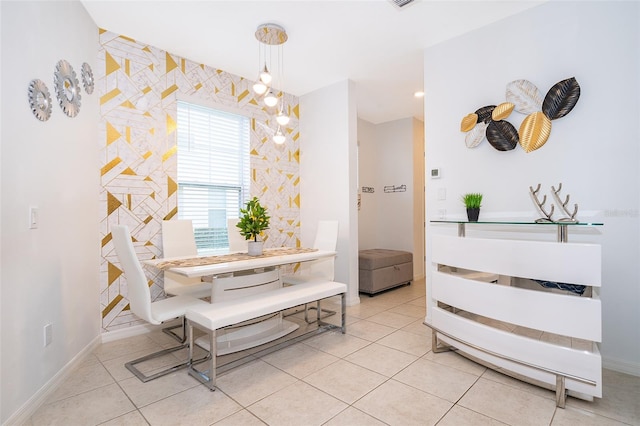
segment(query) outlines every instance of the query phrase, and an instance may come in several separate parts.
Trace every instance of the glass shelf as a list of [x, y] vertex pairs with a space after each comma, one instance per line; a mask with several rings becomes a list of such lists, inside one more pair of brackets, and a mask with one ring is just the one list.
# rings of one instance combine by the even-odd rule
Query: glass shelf
[[473, 222], [462, 220], [431, 220], [430, 223], [458, 224], [474, 224], [497, 225], [535, 225], [550, 226], [548, 225], [557, 226], [603, 226], [605, 223], [597, 222], [546, 222], [524, 221], [479, 221]]
[[603, 226], [604, 224], [600, 222], [550, 222], [520, 221], [479, 221], [473, 222], [461, 220], [431, 220], [430, 223], [437, 224], [458, 224], [458, 237], [465, 237], [465, 228], [467, 224], [476, 225], [516, 225], [551, 226], [557, 226], [557, 241], [564, 243], [568, 242], [568, 227], [581, 226], [588, 226], [592, 227], [597, 226]]

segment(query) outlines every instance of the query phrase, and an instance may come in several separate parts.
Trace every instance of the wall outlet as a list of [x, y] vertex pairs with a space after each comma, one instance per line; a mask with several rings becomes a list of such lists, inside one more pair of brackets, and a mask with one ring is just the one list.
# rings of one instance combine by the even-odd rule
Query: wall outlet
[[44, 325], [44, 345], [45, 347], [52, 343], [52, 325], [51, 323]]
[[446, 218], [446, 209], [438, 209], [438, 218], [441, 220], [445, 220]]

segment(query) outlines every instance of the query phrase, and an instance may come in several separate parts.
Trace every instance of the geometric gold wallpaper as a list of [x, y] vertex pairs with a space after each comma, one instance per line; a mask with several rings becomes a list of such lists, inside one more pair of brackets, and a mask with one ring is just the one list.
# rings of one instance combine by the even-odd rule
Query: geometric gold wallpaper
[[[266, 233], [265, 247], [299, 246], [299, 193], [299, 105], [297, 97], [282, 92], [292, 118], [284, 131], [287, 139], [283, 145], [275, 145], [270, 139], [276, 127], [273, 111], [268, 111], [255, 98], [251, 88], [253, 81], [201, 64], [193, 62], [132, 39], [101, 29], [96, 79], [101, 115], [99, 132], [101, 177], [99, 200], [101, 244], [100, 287], [101, 295], [102, 325], [104, 331], [120, 329], [143, 323], [129, 311], [126, 282], [113, 248], [110, 231], [110, 224], [126, 224], [131, 231], [139, 260], [162, 257], [161, 236], [161, 221], [177, 216], [176, 103], [182, 97], [189, 101], [243, 110], [251, 115], [251, 196], [257, 196], [267, 208], [271, 217], [270, 229]], [[162, 273], [145, 267], [153, 300], [164, 297]], [[237, 54], [255, 55], [253, 51]]]

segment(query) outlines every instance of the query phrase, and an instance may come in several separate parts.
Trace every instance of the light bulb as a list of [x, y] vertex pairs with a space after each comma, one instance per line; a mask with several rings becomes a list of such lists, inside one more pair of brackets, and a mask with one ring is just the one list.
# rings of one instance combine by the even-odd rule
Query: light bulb
[[267, 90], [267, 86], [260, 80], [256, 81], [253, 86], [253, 90], [256, 94], [260, 95], [264, 94]]
[[276, 106], [278, 102], [278, 98], [275, 95], [272, 90], [269, 90], [264, 99], [264, 102], [267, 106], [272, 107]]
[[274, 143], [278, 144], [282, 144], [285, 142], [286, 138], [281, 129], [279, 125], [277, 129], [277, 130], [273, 137], [273, 139]]
[[260, 79], [264, 84], [268, 86], [271, 82], [272, 81], [272, 77], [267, 68], [266, 64], [265, 63], [263, 70], [260, 74]]
[[289, 123], [290, 119], [290, 117], [289, 116], [284, 114], [283, 111], [279, 111], [276, 117], [276, 120], [280, 125], [285, 126]]

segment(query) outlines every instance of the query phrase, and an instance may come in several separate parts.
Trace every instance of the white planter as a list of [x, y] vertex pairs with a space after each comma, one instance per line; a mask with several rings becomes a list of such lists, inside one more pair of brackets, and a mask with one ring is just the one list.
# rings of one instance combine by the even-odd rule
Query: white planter
[[262, 255], [263, 251], [263, 241], [248, 241], [248, 255], [253, 256], [258, 256]]

